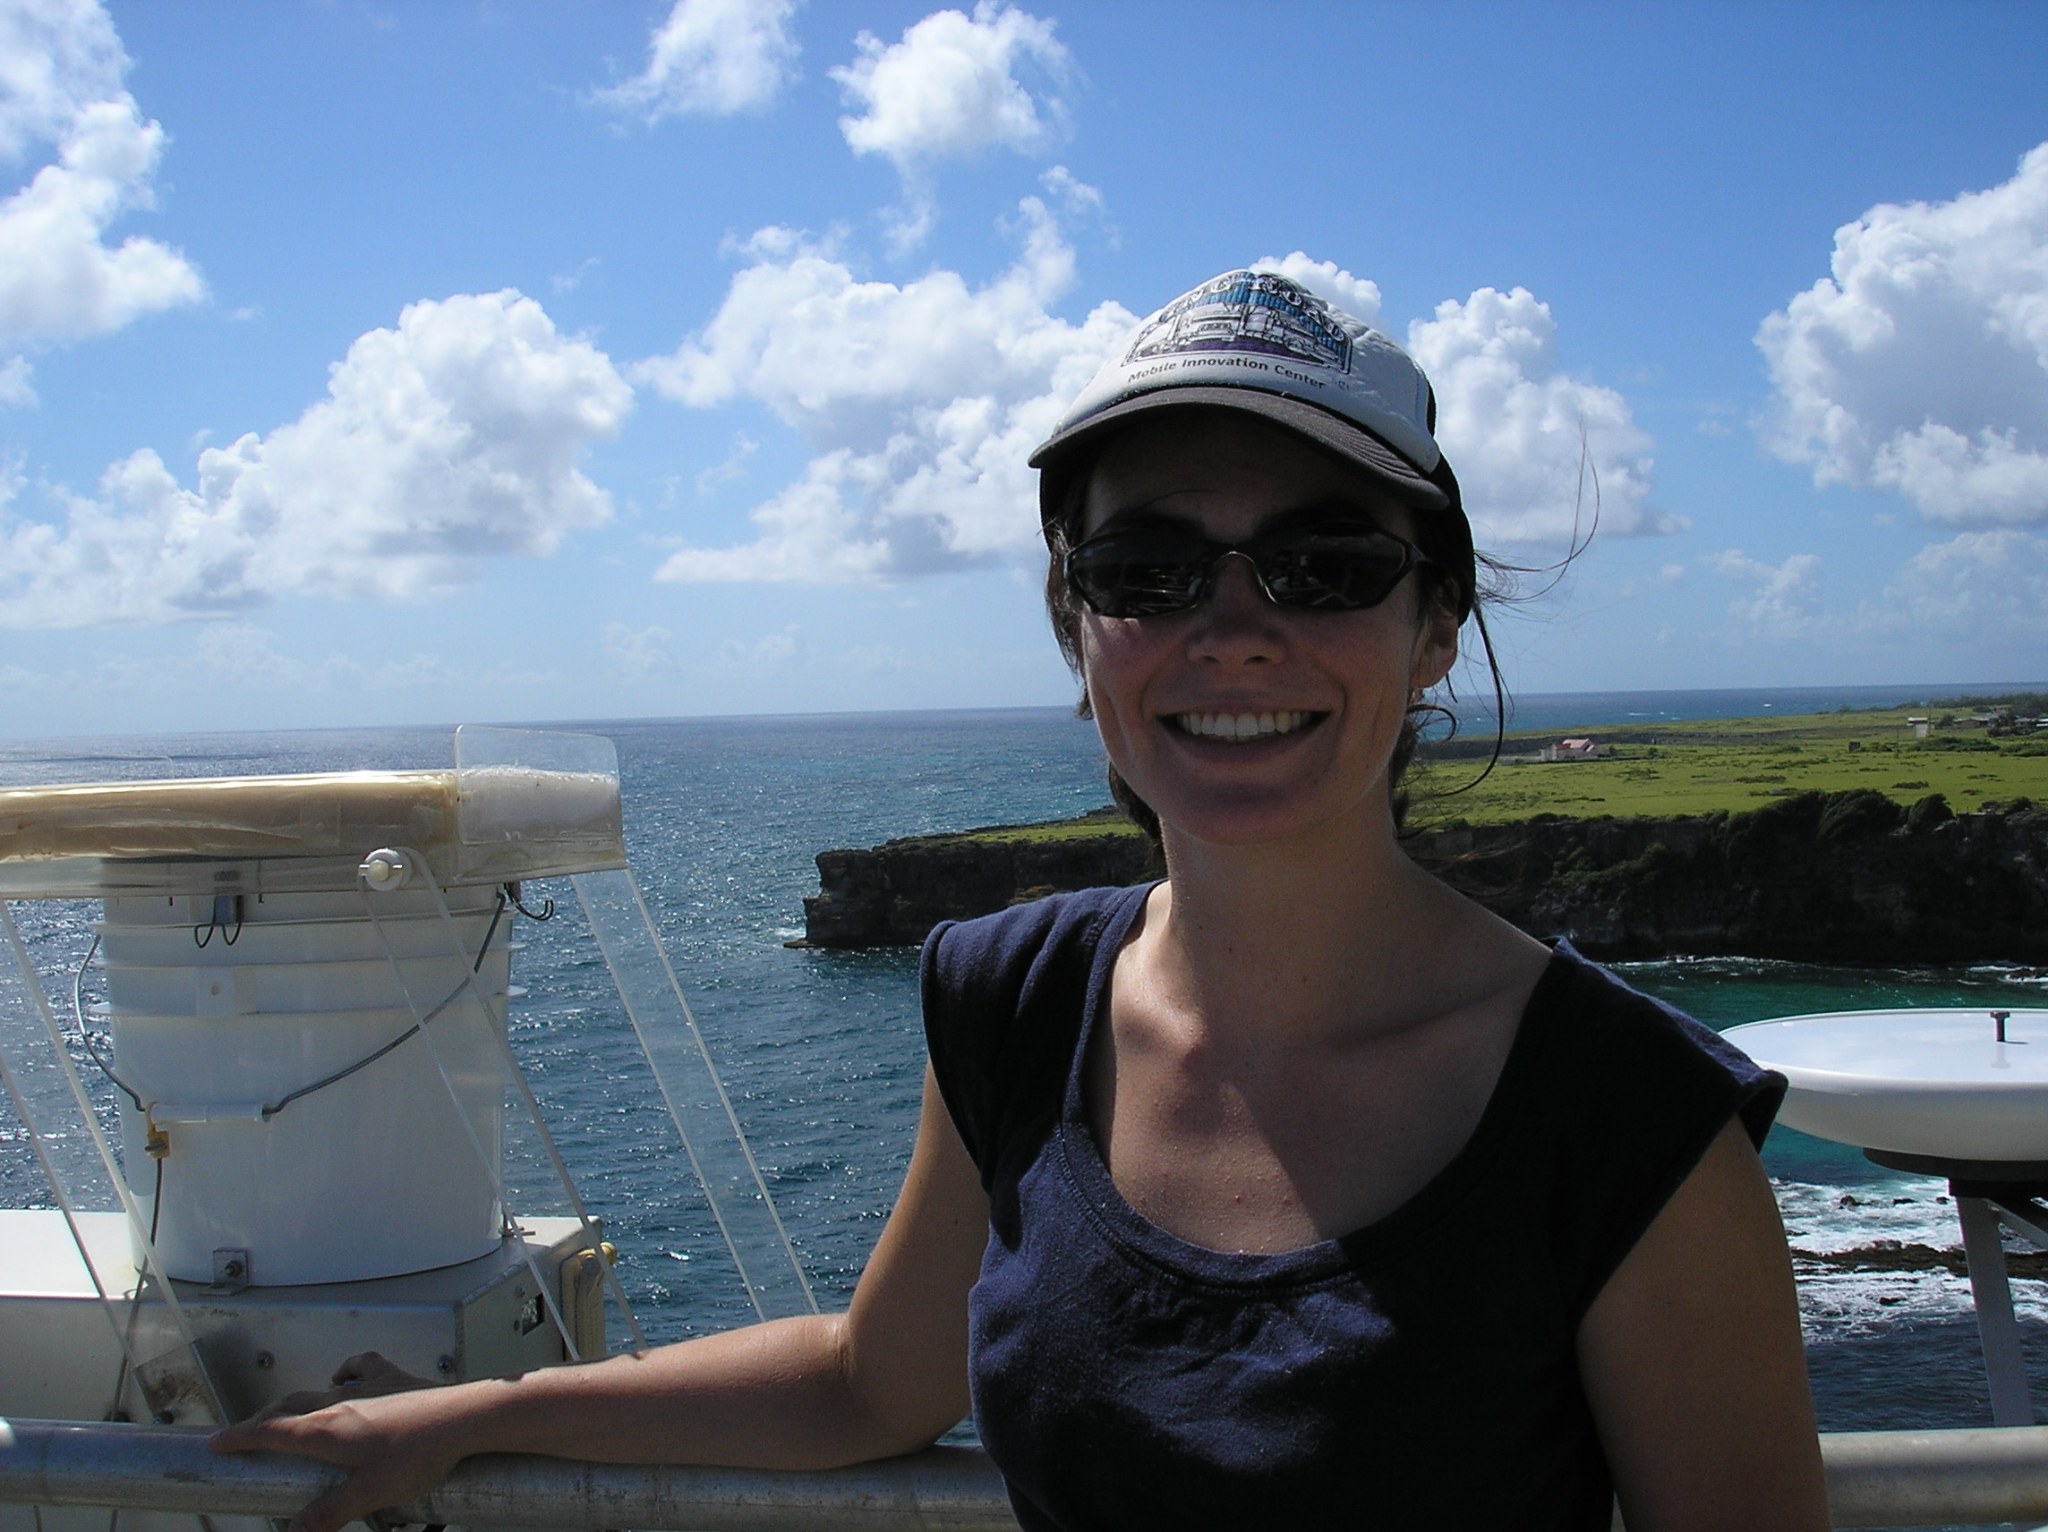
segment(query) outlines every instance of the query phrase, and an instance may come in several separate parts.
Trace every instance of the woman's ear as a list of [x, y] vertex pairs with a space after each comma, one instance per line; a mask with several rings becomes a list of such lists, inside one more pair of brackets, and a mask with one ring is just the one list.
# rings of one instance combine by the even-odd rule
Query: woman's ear
[[1433, 587], [1424, 592], [1420, 622], [1411, 665], [1411, 687], [1418, 691], [1427, 691], [1445, 678], [1459, 656], [1458, 637], [1461, 624], [1456, 613], [1444, 598], [1442, 591]]

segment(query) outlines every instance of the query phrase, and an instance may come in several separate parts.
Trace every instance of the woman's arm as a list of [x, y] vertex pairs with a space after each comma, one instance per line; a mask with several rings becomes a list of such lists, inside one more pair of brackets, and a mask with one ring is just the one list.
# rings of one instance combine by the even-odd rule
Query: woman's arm
[[1629, 1532], [1704, 1532], [1739, 1527], [1749, 1532], [1821, 1532], [1830, 1526], [1822, 1468], [1805, 1370], [1794, 1284], [1783, 1229], [1766, 1175], [1739, 1122], [1725, 1127], [1597, 1297], [1580, 1328], [1577, 1348], [1583, 1378]]
[[374, 1376], [313, 1413], [257, 1417], [216, 1434], [216, 1451], [281, 1451], [345, 1466], [351, 1476], [294, 1517], [291, 1532], [334, 1532], [351, 1519], [409, 1500], [437, 1483], [459, 1459], [479, 1452], [529, 1452], [589, 1460], [789, 1468], [823, 1468], [906, 1452], [928, 1444], [967, 1412], [966, 1301], [986, 1238], [987, 1205], [977, 1175], [927, 1070], [918, 1139], [902, 1192], [846, 1314], [779, 1320], [639, 1354], [449, 1387], [377, 1395]]

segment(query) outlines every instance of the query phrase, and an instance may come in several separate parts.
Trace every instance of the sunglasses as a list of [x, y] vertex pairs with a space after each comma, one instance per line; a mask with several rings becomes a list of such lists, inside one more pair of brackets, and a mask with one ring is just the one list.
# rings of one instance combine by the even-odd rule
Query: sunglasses
[[1163, 525], [1108, 532], [1078, 544], [1066, 554], [1062, 568], [1069, 586], [1094, 613], [1111, 619], [1159, 616], [1189, 611], [1208, 598], [1223, 560], [1234, 555], [1246, 559], [1265, 598], [1281, 607], [1322, 612], [1355, 612], [1381, 604], [1414, 567], [1435, 563], [1409, 543], [1383, 530], [1355, 525], [1288, 527], [1265, 532], [1241, 544], [1220, 544], [1187, 530]]

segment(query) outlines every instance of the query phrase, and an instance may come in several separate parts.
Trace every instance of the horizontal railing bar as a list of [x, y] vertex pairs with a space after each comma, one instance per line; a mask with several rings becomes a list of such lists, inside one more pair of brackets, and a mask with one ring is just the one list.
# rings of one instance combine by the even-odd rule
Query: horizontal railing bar
[[[848, 1468], [813, 1472], [602, 1465], [535, 1456], [481, 1456], [462, 1461], [436, 1491], [391, 1513], [394, 1521], [594, 1529], [628, 1527], [667, 1532], [1017, 1532], [999, 1475], [978, 1448], [936, 1447], [907, 1457]], [[270, 1517], [287, 1516], [339, 1478], [337, 1470], [307, 1460], [266, 1454], [218, 1456], [207, 1450], [205, 1430], [0, 1418], [0, 1503], [140, 1509]]]
[[2027, 1426], [1947, 1430], [1828, 1433], [1821, 1436], [1833, 1525], [1844, 1528], [1918, 1526], [1939, 1523], [1982, 1525], [2048, 1519], [2048, 1427]]
[[[814, 1472], [603, 1465], [534, 1456], [482, 1456], [461, 1462], [438, 1490], [393, 1512], [394, 1521], [591, 1529], [629, 1527], [668, 1532], [1015, 1532], [1000, 1476], [978, 1448], [937, 1447], [907, 1457], [849, 1468]], [[306, 1460], [268, 1455], [217, 1456], [206, 1450], [204, 1430], [109, 1424], [0, 1419], [0, 1503], [286, 1516], [336, 1480], [336, 1470]], [[2048, 1519], [2048, 1426], [1823, 1434], [1821, 1441], [1836, 1527], [1902, 1527], [1944, 1522], [1976, 1525]]]

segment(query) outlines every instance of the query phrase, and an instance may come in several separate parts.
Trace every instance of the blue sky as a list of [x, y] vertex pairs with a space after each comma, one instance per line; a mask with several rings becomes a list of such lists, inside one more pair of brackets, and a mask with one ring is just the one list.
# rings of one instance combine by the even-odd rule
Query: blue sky
[[1569, 536], [1582, 442], [1601, 483], [1599, 535], [1554, 587], [1503, 616], [1495, 631], [1516, 690], [2037, 681], [2048, 674], [2048, 15], [2044, 5], [985, 4], [965, 11], [845, 0], [683, 0], [679, 5], [0, 2], [0, 735], [24, 737], [142, 731], [1066, 703], [1074, 692], [1043, 625], [1028, 449], [1134, 318], [1223, 268], [1265, 261], [1295, 272], [1409, 346], [1431, 371], [1481, 543], [1525, 564], [1555, 560]]

